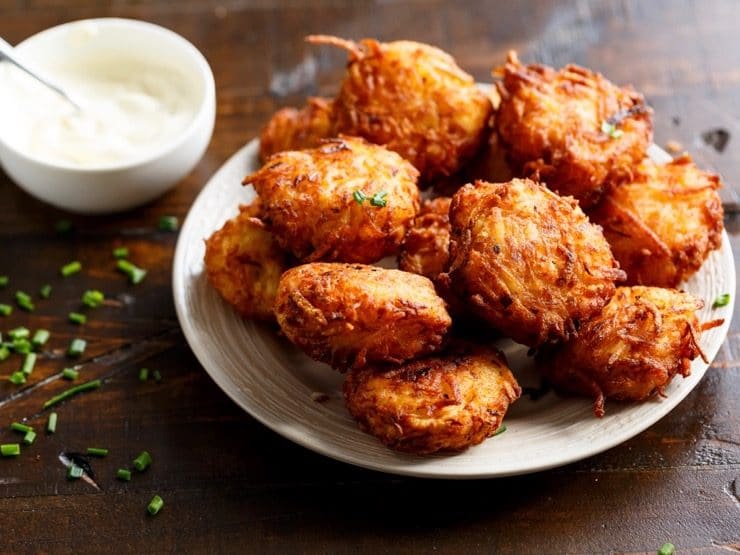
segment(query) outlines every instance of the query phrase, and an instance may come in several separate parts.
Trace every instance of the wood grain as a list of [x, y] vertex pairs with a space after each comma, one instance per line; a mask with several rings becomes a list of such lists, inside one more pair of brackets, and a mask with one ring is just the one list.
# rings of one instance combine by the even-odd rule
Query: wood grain
[[[202, 162], [174, 191], [144, 208], [112, 217], [72, 217], [32, 199], [0, 174], [0, 272], [12, 279], [0, 302], [8, 301], [17, 288], [35, 293], [43, 283], [53, 283], [52, 299], [37, 302], [37, 312], [0, 318], [1, 331], [20, 325], [49, 328], [54, 334], [29, 383], [20, 389], [0, 380], [0, 441], [20, 439], [7, 425], [25, 417], [40, 429], [46, 421], [42, 403], [69, 384], [54, 376], [69, 363], [61, 353], [73, 335], [89, 340], [80, 376], [104, 379], [102, 388], [59, 405], [58, 433], [40, 437], [17, 459], [0, 460], [0, 534], [5, 552], [85, 553], [150, 551], [169, 552], [352, 552], [648, 553], [670, 540], [681, 552], [726, 553], [740, 550], [740, 326], [736, 320], [725, 345], [701, 384], [668, 417], [620, 447], [568, 467], [524, 477], [464, 483], [403, 479], [350, 467], [313, 454], [278, 437], [236, 408], [203, 372], [179, 333], [171, 297], [170, 270], [176, 235], [155, 229], [160, 214], [184, 216], [201, 187], [227, 157], [255, 135], [275, 108], [300, 103], [307, 94], [332, 94], [344, 63], [342, 54], [305, 45], [301, 37], [313, 31], [350, 37], [409, 38], [433, 43], [451, 52], [477, 79], [485, 81], [509, 48], [518, 48], [523, 59], [559, 64], [571, 61], [588, 65], [645, 92], [656, 111], [656, 143], [678, 140], [704, 163], [722, 173], [727, 183], [740, 183], [740, 137], [737, 120], [740, 85], [739, 4], [730, 0], [624, 1], [421, 2], [200, 0], [142, 0], [126, 3], [97, 0], [0, 0], [0, 35], [14, 43], [49, 26], [76, 19], [104, 15], [140, 18], [167, 26], [194, 42], [210, 60], [218, 85], [218, 115], [214, 139]], [[94, 445], [110, 448], [109, 457], [92, 462], [101, 490], [67, 480], [58, 453]], [[65, 320], [87, 288], [98, 288], [121, 304], [91, 310], [89, 323], [80, 329]], [[132, 259], [150, 271], [144, 283], [131, 287], [115, 269], [111, 248], [128, 245]], [[116, 481], [113, 474], [145, 448], [153, 454], [154, 465], [127, 484]], [[734, 134], [722, 155], [703, 145], [699, 135], [712, 127], [724, 127]], [[63, 280], [57, 268], [73, 258], [83, 262], [83, 274]], [[145, 506], [155, 492], [165, 498], [165, 507], [156, 518], [146, 517]], [[139, 383], [137, 373], [141, 365], [161, 370], [163, 382]], [[726, 220], [736, 258], [740, 255], [737, 213]], [[68, 238], [54, 234], [55, 221], [70, 218], [76, 229]], [[21, 362], [16, 358], [0, 363], [0, 375], [10, 374]]]

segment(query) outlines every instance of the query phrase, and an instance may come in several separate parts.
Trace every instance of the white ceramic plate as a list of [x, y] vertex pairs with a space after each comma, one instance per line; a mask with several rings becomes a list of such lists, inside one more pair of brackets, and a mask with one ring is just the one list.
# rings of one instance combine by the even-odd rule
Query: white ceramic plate
[[[666, 391], [666, 396], [635, 405], [607, 402], [605, 418], [595, 419], [589, 399], [563, 398], [551, 392], [534, 402], [524, 395], [506, 415], [507, 431], [457, 455], [414, 456], [401, 454], [384, 447], [375, 438], [360, 431], [344, 407], [341, 391], [342, 375], [325, 365], [312, 361], [267, 327], [240, 319], [208, 283], [203, 270], [204, 239], [237, 213], [237, 205], [251, 201], [255, 191], [240, 184], [243, 176], [258, 168], [256, 139], [240, 150], [213, 176], [194, 203], [179, 235], [173, 270], [173, 290], [178, 317], [191, 348], [212, 378], [236, 403], [262, 423], [287, 438], [314, 451], [342, 461], [385, 472], [426, 477], [455, 478], [497, 477], [533, 472], [573, 462], [608, 449], [640, 433], [672, 410], [697, 384], [709, 366], [698, 359], [694, 361], [690, 378], [676, 378]], [[701, 335], [701, 346], [711, 361], [715, 357], [728, 331], [733, 305], [712, 311], [711, 301], [723, 293], [735, 293], [735, 268], [729, 241], [725, 233], [720, 251], [713, 252], [698, 274], [685, 284], [684, 289], [706, 300], [700, 319], [725, 318], [725, 324]], [[526, 349], [504, 339], [497, 346], [504, 351], [522, 386], [538, 387], [541, 383], [526, 355]], [[666, 153], [653, 146], [650, 155], [658, 161], [671, 160]], [[313, 392], [325, 393], [330, 399], [322, 403], [311, 400]]]

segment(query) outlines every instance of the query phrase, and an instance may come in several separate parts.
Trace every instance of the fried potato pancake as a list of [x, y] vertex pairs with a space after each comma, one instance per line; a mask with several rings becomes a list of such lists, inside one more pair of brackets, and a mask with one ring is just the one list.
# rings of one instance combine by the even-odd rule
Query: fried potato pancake
[[394, 449], [419, 454], [425, 454], [441, 451], [461, 451], [492, 436], [500, 426], [510, 404], [519, 398], [521, 390], [507, 365], [504, 355], [495, 349], [478, 346], [466, 345], [438, 355], [412, 361], [396, 368], [371, 367], [350, 371], [343, 386], [347, 408], [362, 429], [378, 438], [384, 444]]
[[615, 292], [614, 281], [624, 278], [599, 227], [590, 223], [574, 199], [557, 195], [542, 185], [527, 179], [515, 179], [506, 183], [477, 182], [460, 189], [453, 198], [450, 210], [451, 234], [450, 250], [451, 254], [450, 271], [441, 278], [448, 281], [453, 291], [469, 304], [471, 309], [508, 337], [531, 347], [568, 338], [576, 333], [579, 322], [599, 312]]
[[449, 260], [449, 242], [450, 234], [449, 209], [451, 201], [451, 197], [439, 197], [434, 199], [424, 201], [419, 212], [404, 239], [399, 257], [399, 268], [404, 271], [422, 275], [434, 281], [442, 273], [446, 271]]
[[488, 124], [492, 109], [491, 99], [477, 87], [472, 77], [459, 68], [450, 55], [432, 46], [412, 41], [381, 43], [371, 39], [354, 42], [326, 36], [311, 36], [306, 39], [315, 44], [331, 44], [347, 50], [349, 54], [348, 69], [334, 104], [334, 114], [337, 130], [343, 134], [360, 136], [397, 152], [419, 169], [424, 181], [440, 176], [453, 174], [477, 152], [490, 131]]
[[628, 283], [668, 287], [674, 287], [697, 272], [712, 250], [720, 248], [723, 228], [723, 209], [717, 189], [722, 185], [718, 176], [698, 169], [689, 156], [684, 155], [668, 164], [659, 165], [646, 158], [635, 170], [632, 179], [610, 190], [589, 217], [603, 228], [605, 237], [610, 244], [615, 257], [628, 275]]
[[261, 131], [259, 152], [260, 160], [264, 161], [272, 154], [288, 150], [299, 150], [319, 146], [321, 140], [332, 137], [334, 133], [332, 110], [333, 100], [323, 98], [309, 98], [306, 106], [301, 109], [289, 108], [284, 108], [276, 112]]
[[248, 206], [241, 206], [239, 215], [226, 222], [222, 228], [211, 235], [206, 241], [205, 266], [208, 279], [221, 296], [243, 317], [267, 321], [275, 321], [272, 308], [280, 276], [290, 266], [289, 257], [277, 244], [272, 234], [258, 217], [260, 213], [260, 205], [258, 201]]
[[573, 65], [568, 65], [559, 70], [538, 64], [522, 65], [514, 52], [510, 52], [506, 64], [493, 73], [503, 79], [497, 84], [502, 100], [495, 118], [495, 128], [513, 163], [527, 175], [538, 178], [560, 194], [574, 196], [585, 208], [595, 203], [608, 182], [629, 174], [633, 166], [643, 159], [652, 140], [652, 111], [646, 106], [644, 97], [629, 87], [619, 88], [598, 73]]
[[281, 246], [303, 261], [334, 261], [372, 263], [386, 256], [395, 255], [419, 208], [418, 171], [396, 153], [358, 138], [341, 137], [327, 140], [317, 148], [300, 151], [287, 151], [274, 154], [260, 170], [244, 179], [245, 184], [252, 183], [263, 202], [264, 218]]
[[425, 277], [400, 271], [358, 264], [326, 263], [312, 263], [296, 267], [286, 272], [280, 279], [274, 310], [281, 329], [288, 338], [311, 357], [341, 370], [350, 367], [361, 367], [369, 363], [397, 363], [438, 350], [451, 324], [444, 302], [435, 292], [433, 284]]
[[685, 293], [676, 290], [652, 287], [635, 286], [619, 288], [602, 312], [583, 324], [576, 339], [538, 355], [538, 367], [554, 386], [562, 391], [594, 397], [594, 413], [599, 417], [604, 416], [604, 398], [625, 401], [642, 401], [657, 393], [661, 394], [677, 373], [688, 377], [692, 360], [699, 356], [707, 361], [699, 346], [699, 339], [702, 331], [721, 324], [721, 319], [700, 325], [695, 312], [703, 306], [703, 301]]

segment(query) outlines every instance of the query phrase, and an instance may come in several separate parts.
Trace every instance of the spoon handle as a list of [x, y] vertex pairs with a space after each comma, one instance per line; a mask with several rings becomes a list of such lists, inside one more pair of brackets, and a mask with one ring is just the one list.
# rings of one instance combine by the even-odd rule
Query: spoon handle
[[71, 99], [62, 89], [35, 73], [17, 59], [12, 46], [0, 37], [0, 61], [7, 61], [23, 71], [62, 97], [79, 111], [81, 111], [80, 106]]

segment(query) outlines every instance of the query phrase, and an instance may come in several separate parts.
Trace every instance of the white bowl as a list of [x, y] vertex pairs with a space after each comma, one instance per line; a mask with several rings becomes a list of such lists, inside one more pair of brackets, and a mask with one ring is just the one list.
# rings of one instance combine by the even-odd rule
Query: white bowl
[[144, 59], [157, 64], [165, 63], [177, 69], [187, 82], [189, 93], [195, 95], [197, 107], [189, 124], [172, 139], [157, 145], [140, 157], [123, 163], [103, 165], [89, 168], [45, 160], [23, 151], [9, 139], [0, 137], [0, 161], [6, 173], [23, 189], [37, 198], [60, 208], [83, 213], [105, 213], [126, 210], [150, 201], [170, 189], [196, 165], [206, 150], [213, 132], [216, 106], [214, 78], [206, 59], [192, 44], [179, 35], [162, 27], [141, 21], [113, 18], [104, 18], [72, 22], [42, 31], [16, 46], [18, 57], [40, 71], [94, 54]]

